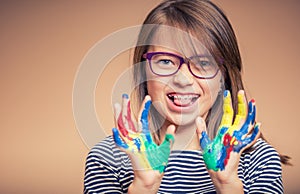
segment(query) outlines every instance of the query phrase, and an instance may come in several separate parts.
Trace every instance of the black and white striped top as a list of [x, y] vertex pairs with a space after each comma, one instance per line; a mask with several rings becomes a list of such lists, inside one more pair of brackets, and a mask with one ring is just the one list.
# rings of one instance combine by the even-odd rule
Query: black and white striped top
[[[111, 136], [110, 136], [92, 148], [87, 158], [84, 185], [84, 193], [127, 193], [128, 187], [131, 183], [133, 179], [133, 172], [130, 160], [126, 154], [117, 148]], [[263, 140], [259, 139], [255, 145], [255, 150], [249, 153], [243, 153], [241, 157], [238, 169], [238, 175], [244, 184], [244, 193], [283, 193], [282, 176], [282, 170], [279, 156], [275, 149]], [[165, 171], [158, 193], [215, 193], [215, 188], [206, 169], [202, 156], [201, 151], [175, 151], [171, 152], [168, 164]]]

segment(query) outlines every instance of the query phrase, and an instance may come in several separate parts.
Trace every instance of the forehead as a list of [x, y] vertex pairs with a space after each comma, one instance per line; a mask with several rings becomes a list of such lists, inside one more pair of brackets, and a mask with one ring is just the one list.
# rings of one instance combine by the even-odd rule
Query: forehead
[[151, 38], [150, 45], [156, 47], [163, 47], [173, 51], [177, 53], [180, 53], [186, 56], [190, 56], [197, 55], [201, 54], [210, 55], [209, 51], [208, 50], [201, 41], [194, 36], [190, 33], [184, 31], [178, 28], [166, 26], [160, 26], [160, 27], [156, 29]]

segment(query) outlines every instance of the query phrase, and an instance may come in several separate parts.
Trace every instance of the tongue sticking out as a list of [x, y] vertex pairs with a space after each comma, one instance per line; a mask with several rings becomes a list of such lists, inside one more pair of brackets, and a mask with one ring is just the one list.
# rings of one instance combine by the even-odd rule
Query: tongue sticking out
[[184, 95], [172, 94], [168, 94], [168, 98], [173, 101], [173, 103], [177, 106], [185, 107], [190, 105], [194, 103], [199, 97], [199, 95], [194, 95], [196, 94], [190, 95]]

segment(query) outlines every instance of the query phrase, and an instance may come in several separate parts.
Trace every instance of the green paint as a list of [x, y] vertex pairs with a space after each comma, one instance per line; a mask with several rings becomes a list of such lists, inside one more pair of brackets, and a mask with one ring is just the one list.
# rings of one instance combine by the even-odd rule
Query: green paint
[[208, 169], [213, 169], [211, 170], [217, 171], [219, 170], [218, 165], [217, 166], [219, 160], [221, 156], [221, 152], [223, 145], [222, 141], [223, 137], [223, 134], [219, 133], [218, 133], [214, 140], [209, 144], [207, 146], [203, 151], [203, 158]]
[[171, 149], [171, 143], [175, 142], [174, 141], [174, 136], [170, 134], [166, 134], [164, 142], [160, 145], [158, 146], [154, 143], [147, 144], [149, 143], [146, 140], [145, 144], [144, 144], [147, 151], [146, 152], [147, 159], [149, 163], [153, 170], [157, 170], [161, 173], [163, 173], [167, 165], [169, 156]]

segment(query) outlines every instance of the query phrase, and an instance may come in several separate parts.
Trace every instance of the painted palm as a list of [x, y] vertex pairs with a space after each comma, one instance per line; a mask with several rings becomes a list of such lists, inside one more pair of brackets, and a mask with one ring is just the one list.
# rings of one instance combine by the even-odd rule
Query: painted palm
[[131, 118], [130, 103], [127, 95], [123, 95], [123, 109], [119, 114], [117, 110], [117, 119], [118, 129], [113, 127], [113, 137], [116, 145], [127, 153], [131, 159], [132, 163], [136, 170], [143, 169], [152, 170], [156, 170], [163, 173], [167, 164], [169, 155], [170, 155], [171, 147], [174, 141], [174, 136], [170, 134], [166, 134], [164, 141], [159, 145], [154, 142], [149, 126], [148, 118], [149, 112], [151, 105], [151, 100], [149, 96], [146, 97], [143, 103], [143, 107], [139, 115], [139, 120], [137, 125], [136, 125], [138, 129], [136, 130], [134, 123]]
[[[226, 166], [232, 152], [240, 153], [241, 150], [254, 141], [259, 131], [259, 126], [257, 123], [254, 127], [255, 122], [256, 112], [255, 101], [251, 100], [248, 104], [248, 113], [247, 110], [247, 104], [244, 98], [244, 92], [238, 92], [238, 112], [235, 117], [234, 122], [233, 121], [234, 112], [232, 107], [231, 98], [230, 92], [226, 90], [224, 93], [223, 116], [218, 132], [216, 136], [213, 140], [210, 140], [206, 132], [204, 130], [200, 139], [200, 145], [203, 151], [203, 158], [205, 162], [208, 169], [216, 171], [224, 170]], [[250, 129], [254, 129], [252, 130], [249, 132]]]

